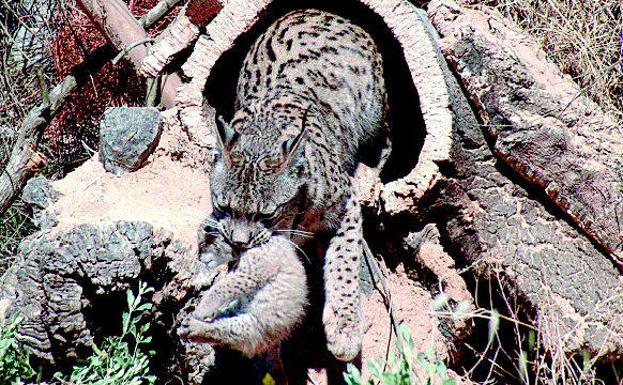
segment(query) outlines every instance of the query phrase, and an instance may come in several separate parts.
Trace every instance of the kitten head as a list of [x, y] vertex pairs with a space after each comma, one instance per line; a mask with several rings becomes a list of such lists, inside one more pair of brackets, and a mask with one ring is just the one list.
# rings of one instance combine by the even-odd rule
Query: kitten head
[[[223, 236], [234, 242], [262, 240], [264, 231], [273, 229], [277, 226], [286, 226], [287, 221], [293, 219], [295, 214], [300, 211], [297, 207], [301, 189], [305, 183], [303, 172], [303, 145], [306, 135], [306, 111], [301, 119], [297, 119], [297, 127], [275, 127], [279, 122], [268, 126], [264, 120], [259, 120], [244, 112], [240, 112], [235, 115], [231, 125], [218, 118], [218, 141], [215, 162], [210, 174], [214, 217], [221, 223]], [[242, 228], [247, 229], [248, 234], [243, 234]]]

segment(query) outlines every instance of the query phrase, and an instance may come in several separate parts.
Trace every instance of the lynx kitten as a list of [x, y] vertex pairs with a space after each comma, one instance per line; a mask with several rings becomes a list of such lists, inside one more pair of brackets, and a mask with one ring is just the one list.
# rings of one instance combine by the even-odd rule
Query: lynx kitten
[[[188, 324], [179, 332], [192, 340], [210, 342], [237, 350], [250, 357], [263, 353], [278, 345], [302, 319], [307, 303], [307, 291], [305, 271], [292, 243], [281, 236], [273, 236], [268, 241], [241, 254], [236, 266], [210, 288], [204, 295]], [[227, 262], [227, 255], [234, 257], [219, 245], [219, 239], [208, 248], [209, 259], [218, 263]]]

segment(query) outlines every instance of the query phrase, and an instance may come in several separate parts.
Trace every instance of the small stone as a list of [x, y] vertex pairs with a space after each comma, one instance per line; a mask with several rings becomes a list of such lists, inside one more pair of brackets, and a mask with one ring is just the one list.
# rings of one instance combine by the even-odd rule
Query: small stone
[[54, 189], [49, 181], [46, 177], [40, 175], [29, 179], [24, 188], [22, 195], [22, 200], [26, 203], [33, 207], [35, 213], [47, 208], [50, 204], [55, 202], [59, 196], [59, 192]]
[[30, 179], [26, 184], [22, 193], [22, 200], [31, 207], [33, 215], [32, 221], [34, 225], [41, 229], [53, 228], [58, 222], [56, 213], [48, 208], [59, 199], [60, 194], [52, 185], [46, 177], [40, 175]]
[[161, 134], [163, 122], [162, 116], [157, 109], [149, 107], [115, 107], [107, 109], [100, 124], [100, 135], [99, 158], [106, 170], [117, 175], [138, 170], [143, 166], [151, 153], [155, 150]]

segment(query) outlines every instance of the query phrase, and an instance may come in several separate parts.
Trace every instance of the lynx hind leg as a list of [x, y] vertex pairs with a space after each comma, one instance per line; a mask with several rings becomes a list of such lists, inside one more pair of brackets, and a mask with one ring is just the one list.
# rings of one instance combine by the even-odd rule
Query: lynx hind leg
[[362, 328], [360, 302], [360, 290], [359, 281], [361, 257], [363, 253], [362, 245], [363, 235], [361, 214], [359, 204], [352, 193], [347, 203], [347, 209], [336, 234], [331, 240], [325, 256], [325, 269], [324, 273], [325, 287], [325, 303], [323, 311], [323, 321], [329, 349], [336, 358], [343, 361], [350, 361], [356, 358], [361, 349], [362, 337]]
[[265, 351], [268, 347], [263, 342], [263, 333], [257, 318], [253, 315], [248, 313], [244, 313], [239, 315], [231, 317], [217, 319], [212, 322], [206, 322], [193, 318], [188, 321], [188, 338], [193, 341], [202, 342], [207, 342], [226, 347], [239, 351], [248, 357], [252, 357]]

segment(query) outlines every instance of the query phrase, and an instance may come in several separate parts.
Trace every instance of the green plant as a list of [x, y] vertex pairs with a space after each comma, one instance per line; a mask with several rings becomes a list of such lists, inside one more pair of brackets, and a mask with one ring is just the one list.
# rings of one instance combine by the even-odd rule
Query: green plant
[[127, 295], [128, 311], [122, 315], [122, 331], [121, 335], [106, 338], [99, 347], [94, 343], [93, 350], [93, 355], [87, 358], [83, 364], [74, 368], [68, 381], [63, 381], [60, 373], [55, 374], [55, 378], [61, 382], [76, 385], [153, 385], [157, 378], [149, 373], [150, 358], [154, 355], [154, 351], [146, 351], [146, 347], [151, 341], [151, 337], [146, 335], [149, 329], [149, 323], [144, 320], [146, 312], [153, 306], [149, 303], [143, 303], [143, 296], [154, 290], [141, 283], [136, 297], [129, 289]]
[[29, 362], [29, 352], [16, 340], [15, 336], [18, 324], [23, 320], [19, 317], [15, 317], [4, 322], [0, 321], [0, 385], [11, 385], [19, 383], [22, 381], [32, 379], [36, 373], [31, 366]]
[[[376, 382], [385, 385], [429, 385], [433, 384], [448, 385], [455, 385], [456, 380], [448, 375], [448, 369], [431, 347], [426, 353], [420, 352], [414, 355], [414, 342], [406, 325], [401, 324], [398, 329], [398, 337], [396, 345], [398, 355], [391, 351], [386, 361], [375, 359], [367, 363], [370, 375], [369, 379], [364, 380], [359, 369], [350, 363], [344, 376], [347, 385], [371, 385]], [[418, 365], [426, 375], [423, 382], [415, 376], [414, 364]]]
[[13, 206], [6, 211], [3, 215], [0, 215], [0, 275], [9, 267], [14, 258], [14, 256], [17, 252], [18, 246], [22, 239], [35, 231], [35, 227], [25, 210], [20, 208], [21, 202], [16, 202]]

